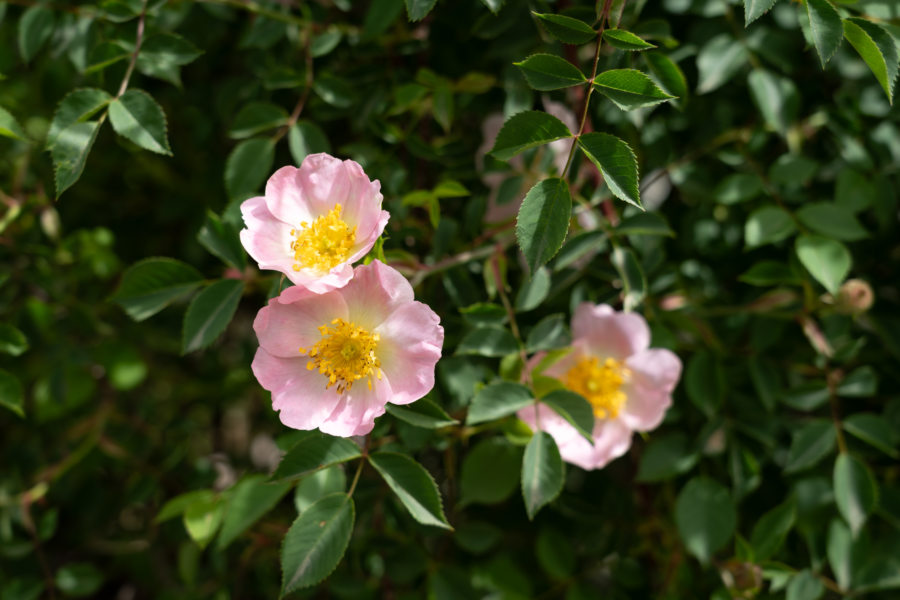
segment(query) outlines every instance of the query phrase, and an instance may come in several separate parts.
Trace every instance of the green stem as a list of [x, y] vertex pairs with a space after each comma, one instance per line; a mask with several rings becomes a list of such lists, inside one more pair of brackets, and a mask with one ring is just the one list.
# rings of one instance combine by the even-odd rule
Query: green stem
[[134, 70], [141, 47], [144, 35], [147, 4], [147, 0], [143, 0], [141, 12], [139, 16], [137, 27], [135, 46], [134, 52], [132, 53], [130, 61], [116, 96], [117, 99], [122, 96], [128, 88], [129, 82]]

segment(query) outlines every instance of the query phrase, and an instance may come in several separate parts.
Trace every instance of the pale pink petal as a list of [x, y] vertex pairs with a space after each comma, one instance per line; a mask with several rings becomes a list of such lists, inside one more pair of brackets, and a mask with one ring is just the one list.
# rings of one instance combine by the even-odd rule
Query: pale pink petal
[[375, 330], [380, 336], [377, 353], [384, 376], [390, 383], [393, 393], [390, 401], [395, 404], [407, 404], [415, 401], [427, 394], [434, 387], [434, 374], [436, 362], [440, 359], [444, 336], [439, 317], [426, 305], [419, 302], [412, 302], [402, 306], [396, 310], [382, 323]]
[[650, 331], [644, 318], [640, 314], [616, 312], [609, 305], [595, 305], [588, 303], [582, 303], [576, 308], [572, 323], [572, 331], [576, 340], [584, 340], [592, 353], [598, 357], [622, 360], [648, 348], [650, 340]]
[[385, 405], [390, 400], [392, 392], [390, 384], [384, 380], [374, 380], [372, 390], [368, 389], [366, 381], [360, 380], [355, 383], [350, 391], [344, 393], [332, 412], [322, 423], [319, 428], [323, 433], [344, 437], [369, 434], [374, 426], [374, 420], [385, 413]]
[[680, 377], [681, 363], [677, 356], [665, 349], [649, 349], [627, 359], [626, 365], [631, 371], [631, 380], [624, 388], [627, 398], [623, 411], [619, 418], [634, 431], [649, 431], [656, 428], [664, 419], [665, 413], [672, 403], [671, 393]]
[[357, 226], [357, 239], [370, 237], [382, 217], [381, 207], [383, 198], [380, 192], [380, 182], [370, 180], [359, 164], [351, 160], [346, 160], [343, 164], [344, 171], [348, 180], [348, 191], [346, 197], [341, 199], [343, 220], [351, 226]]
[[366, 330], [372, 331], [386, 319], [396, 309], [415, 300], [412, 286], [401, 273], [378, 260], [374, 260], [368, 265], [357, 266], [353, 274], [353, 285], [343, 288], [341, 292], [348, 308], [349, 319]]
[[[333, 292], [328, 294], [307, 296], [293, 303], [285, 302], [285, 299], [273, 300], [259, 311], [254, 322], [254, 328], [261, 347], [274, 356], [292, 358], [300, 356], [300, 348], [309, 349], [322, 338], [318, 328], [324, 325], [328, 325], [336, 318], [347, 319], [347, 308], [340, 293]], [[294, 289], [301, 288], [288, 288], [283, 295]], [[298, 292], [291, 292], [288, 297], [295, 296]]]
[[305, 196], [300, 184], [300, 170], [292, 166], [284, 166], [276, 171], [267, 181], [265, 193], [265, 201], [269, 211], [279, 219], [295, 228], [304, 222], [310, 222], [317, 217], [310, 209], [309, 202]]
[[371, 228], [367, 234], [361, 237], [357, 231], [356, 239], [352, 251], [347, 260], [348, 263], [354, 263], [368, 253], [372, 248], [378, 238], [382, 234], [391, 214], [386, 211], [381, 211], [379, 206], [379, 213], [376, 218], [371, 224]]
[[324, 153], [319, 153], [306, 156], [297, 174], [301, 187], [303, 196], [310, 207], [310, 211], [315, 217], [329, 212], [338, 204], [344, 204], [347, 200], [351, 187], [350, 178], [344, 166], [344, 161]]
[[294, 260], [291, 245], [293, 238], [290, 234], [292, 227], [275, 217], [268, 209], [263, 198], [257, 197], [248, 200], [241, 204], [242, 215], [247, 228], [240, 231], [240, 237], [242, 244], [249, 255], [259, 264], [259, 268], [263, 270], [275, 270], [283, 272], [291, 271]]
[[334, 410], [340, 398], [333, 388], [325, 389], [327, 379], [316, 371], [307, 370], [305, 357], [291, 358], [274, 357], [261, 347], [257, 352], [251, 365], [252, 371], [263, 388], [272, 392], [273, 409], [279, 412], [279, 419], [286, 425], [293, 428], [306, 430], [318, 427]]
[[548, 367], [543, 372], [544, 375], [556, 378], [562, 381], [569, 370], [573, 367], [581, 360], [590, 355], [589, 349], [583, 340], [576, 340], [571, 346], [571, 351]]
[[304, 287], [317, 294], [323, 294], [336, 289], [344, 287], [353, 277], [353, 268], [347, 261], [334, 267], [324, 274], [308, 269], [302, 269], [298, 271], [291, 270], [286, 273], [288, 278], [297, 286]]
[[631, 446], [633, 432], [619, 419], [597, 419], [595, 423], [593, 434], [594, 441], [593, 450], [593, 469], [600, 469], [613, 460], [625, 454]]

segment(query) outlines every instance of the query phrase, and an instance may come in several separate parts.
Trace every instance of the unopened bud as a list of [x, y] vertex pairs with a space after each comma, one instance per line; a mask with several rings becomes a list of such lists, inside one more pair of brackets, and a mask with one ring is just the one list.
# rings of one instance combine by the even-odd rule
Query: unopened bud
[[842, 285], [837, 295], [835, 302], [835, 309], [842, 314], [858, 314], [867, 311], [872, 305], [874, 301], [874, 293], [871, 286], [865, 281], [860, 279], [850, 279]]

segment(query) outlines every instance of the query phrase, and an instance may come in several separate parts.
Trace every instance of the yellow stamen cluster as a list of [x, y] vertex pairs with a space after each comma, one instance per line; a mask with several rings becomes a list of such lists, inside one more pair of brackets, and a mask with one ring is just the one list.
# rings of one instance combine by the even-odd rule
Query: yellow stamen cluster
[[353, 323], [337, 318], [328, 325], [322, 325], [318, 329], [322, 337], [311, 349], [300, 348], [298, 352], [311, 358], [306, 365], [308, 370], [316, 369], [329, 379], [325, 389], [336, 385], [336, 392], [340, 394], [351, 390], [354, 382], [367, 377], [368, 388], [372, 390], [372, 376], [382, 379], [382, 373], [376, 351], [380, 335], [370, 333]]
[[596, 357], [587, 357], [582, 359], [565, 374], [563, 382], [566, 387], [587, 399], [593, 408], [595, 417], [601, 419], [616, 418], [626, 402], [627, 396], [620, 388], [630, 375], [629, 370], [625, 367], [623, 362], [610, 358], [603, 360]]
[[301, 223], [300, 229], [291, 229], [291, 235], [295, 238], [290, 245], [296, 262], [293, 266], [293, 271], [299, 271], [303, 268], [310, 268], [319, 273], [323, 273], [343, 262], [347, 259], [355, 242], [356, 227], [350, 228], [347, 223], [342, 220], [342, 207], [339, 203], [327, 213], [316, 218], [312, 223], [306, 222]]

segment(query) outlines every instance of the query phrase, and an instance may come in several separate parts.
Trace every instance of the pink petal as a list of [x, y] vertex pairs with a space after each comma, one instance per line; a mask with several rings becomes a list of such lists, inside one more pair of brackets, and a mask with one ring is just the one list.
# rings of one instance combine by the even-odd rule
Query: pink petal
[[267, 181], [265, 193], [265, 202], [270, 212], [281, 221], [295, 228], [304, 222], [311, 222], [315, 217], [310, 209], [309, 202], [304, 193], [300, 180], [300, 170], [292, 166], [286, 166], [277, 170]]
[[377, 216], [370, 224], [371, 228], [368, 233], [364, 235], [360, 235], [361, 227], [357, 232], [355, 243], [351, 253], [347, 260], [348, 263], [353, 263], [363, 257], [371, 250], [379, 236], [382, 234], [390, 216], [389, 212], [380, 210]]
[[669, 393], [673, 391], [681, 375], [682, 365], [677, 355], [666, 349], [653, 348], [637, 353], [627, 359], [626, 365], [633, 373], [642, 386], [651, 387]]
[[373, 390], [369, 390], [366, 381], [358, 380], [350, 391], [344, 393], [332, 412], [321, 424], [319, 428], [323, 433], [344, 437], [367, 434], [373, 429], [375, 418], [384, 414], [386, 403], [390, 400], [392, 392], [390, 384], [384, 380], [373, 380]]
[[264, 198], [256, 197], [246, 201], [241, 205], [242, 215], [247, 228], [240, 231], [240, 237], [242, 244], [249, 255], [259, 264], [259, 268], [263, 270], [275, 270], [287, 273], [291, 271], [294, 261], [291, 246], [293, 238], [290, 234], [292, 227], [275, 217], [268, 209]]
[[295, 285], [308, 289], [317, 294], [324, 294], [330, 291], [344, 287], [353, 278], [353, 268], [347, 261], [334, 267], [324, 274], [308, 269], [301, 269], [298, 271], [291, 270], [286, 272], [287, 276]]
[[615, 312], [609, 305], [593, 305], [589, 303], [582, 303], [576, 308], [572, 323], [572, 327], [576, 340], [584, 340], [592, 353], [602, 358], [610, 357], [620, 361], [649, 347], [650, 331], [643, 317], [639, 314]]
[[649, 431], [656, 428], [663, 421], [666, 411], [672, 403], [671, 393], [678, 381], [681, 371], [681, 363], [677, 356], [665, 349], [649, 349], [627, 359], [626, 364], [632, 373], [632, 378], [625, 388], [627, 398], [624, 409], [619, 418], [632, 429], [638, 431]]
[[370, 332], [383, 322], [392, 312], [401, 306], [414, 301], [413, 289], [405, 277], [396, 270], [375, 259], [368, 265], [358, 266], [353, 272], [353, 283], [343, 288], [341, 293], [346, 303], [350, 320]]
[[310, 212], [316, 217], [332, 210], [336, 204], [342, 204], [346, 203], [351, 187], [350, 177], [345, 169], [344, 161], [324, 153], [319, 153], [307, 156], [301, 165], [297, 176], [302, 189], [302, 193], [310, 208]]
[[377, 227], [383, 215], [381, 208], [383, 198], [380, 192], [380, 182], [370, 180], [359, 164], [351, 160], [346, 160], [343, 164], [344, 171], [348, 180], [348, 192], [345, 198], [341, 201], [343, 218], [348, 225], [357, 227], [357, 238], [369, 238]]
[[593, 448], [593, 469], [600, 469], [613, 460], [625, 454], [631, 446], [633, 432], [619, 419], [606, 419], [604, 420], [596, 420], [593, 432], [594, 443]]
[[[347, 318], [347, 309], [339, 292], [333, 292], [329, 294], [305, 296], [293, 303], [288, 303], [281, 300], [273, 300], [259, 311], [254, 322], [254, 328], [261, 347], [274, 356], [292, 358], [300, 356], [299, 348], [309, 349], [323, 337], [317, 328], [331, 323], [334, 318]], [[294, 296], [298, 292], [291, 292], [290, 296]]]
[[333, 412], [340, 398], [333, 388], [325, 389], [327, 379], [316, 371], [311, 371], [306, 368], [306, 357], [284, 358], [273, 356], [260, 347], [257, 352], [251, 365], [252, 371], [264, 389], [272, 392], [273, 409], [280, 412], [279, 417], [283, 424], [293, 428], [307, 430], [316, 428]]
[[399, 307], [382, 323], [375, 330], [380, 336], [377, 353], [384, 376], [390, 383], [393, 393], [390, 401], [395, 404], [407, 404], [415, 401], [427, 394], [434, 387], [434, 375], [436, 362], [440, 359], [444, 336], [439, 317], [425, 304], [418, 302], [412, 302]]

